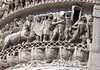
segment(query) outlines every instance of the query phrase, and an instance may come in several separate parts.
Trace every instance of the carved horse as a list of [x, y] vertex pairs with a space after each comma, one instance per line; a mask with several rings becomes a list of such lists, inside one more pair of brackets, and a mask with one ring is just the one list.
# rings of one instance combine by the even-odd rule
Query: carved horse
[[24, 23], [22, 31], [20, 31], [16, 33], [11, 34], [6, 37], [4, 41], [4, 45], [3, 50], [7, 48], [11, 45], [18, 45], [16, 44], [20, 43], [24, 41], [27, 41], [28, 37], [29, 27], [30, 29], [30, 23], [26, 23], [28, 22]]

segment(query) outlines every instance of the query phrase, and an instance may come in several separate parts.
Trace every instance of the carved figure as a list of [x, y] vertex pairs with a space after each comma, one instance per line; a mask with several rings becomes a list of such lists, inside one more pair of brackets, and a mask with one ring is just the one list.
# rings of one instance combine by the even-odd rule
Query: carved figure
[[4, 11], [2, 9], [0, 12], [0, 18], [2, 18], [4, 14]]
[[61, 39], [62, 36], [63, 38], [65, 27], [65, 23], [66, 25], [65, 20], [65, 13], [66, 12], [62, 11], [60, 13], [60, 20], [59, 20], [56, 22], [52, 23], [52, 25], [56, 25], [56, 26], [53, 32], [53, 36], [52, 36], [51, 40], [55, 40], [55, 38], [58, 34], [59, 35], [58, 38], [59, 42]]
[[22, 9], [25, 5], [25, 0], [20, 0], [20, 5]]
[[38, 16], [37, 15], [36, 20], [32, 25], [32, 32], [37, 35], [37, 40], [40, 40], [40, 38], [42, 35], [41, 26], [42, 26], [41, 22], [41, 18], [42, 17]]
[[54, 15], [50, 14], [46, 17], [46, 21], [45, 19], [42, 26], [43, 26], [43, 32], [42, 30], [43, 36], [43, 40], [45, 41], [46, 40], [50, 40], [50, 29], [52, 25], [52, 22], [53, 16]]
[[89, 16], [88, 20], [87, 21], [87, 31], [88, 29], [87, 33], [87, 37], [86, 38], [90, 41], [88, 43], [92, 42], [92, 38], [93, 30], [93, 16]]
[[67, 41], [72, 37], [71, 33], [71, 29], [73, 22], [73, 20], [71, 20], [71, 11], [67, 11], [65, 15], [66, 22], [65, 33], [65, 40], [67, 40]]
[[15, 10], [17, 10], [20, 4], [20, 0], [16, 0], [14, 1], [15, 5]]
[[82, 39], [80, 40], [84, 40], [81, 42], [85, 43], [85, 35], [88, 30], [87, 27], [87, 21], [86, 17], [82, 16], [80, 20], [75, 23], [72, 27], [72, 28], [76, 28], [77, 29], [73, 36], [72, 40], [71, 38], [69, 42], [73, 42], [77, 39], [76, 38]]
[[14, 0], [8, 0], [8, 2], [7, 2], [9, 5], [9, 9], [13, 10], [14, 12], [15, 3], [14, 5]]
[[[30, 34], [29, 33], [28, 42], [31, 42], [36, 40], [39, 40], [40, 36], [41, 36], [41, 33], [40, 34], [38, 34], [40, 32], [40, 29], [37, 29], [38, 27], [37, 25], [38, 25], [38, 23], [35, 23], [34, 18], [33, 16], [29, 16], [29, 19], [31, 24], [31, 27], [30, 27]], [[39, 25], [40, 26], [41, 24]], [[37, 28], [34, 27], [37, 27]], [[36, 31], [36, 30], [38, 30]], [[37, 18], [36, 18], [37, 19]], [[38, 20], [37, 21], [38, 21]], [[38, 34], [38, 35], [37, 34]]]

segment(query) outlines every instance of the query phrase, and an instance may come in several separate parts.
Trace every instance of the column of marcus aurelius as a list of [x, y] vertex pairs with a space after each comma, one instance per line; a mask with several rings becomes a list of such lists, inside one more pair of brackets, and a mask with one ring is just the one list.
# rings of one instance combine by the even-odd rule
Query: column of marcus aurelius
[[0, 70], [13, 70], [15, 69], [20, 70], [18, 69], [25, 70], [46, 70], [61, 70], [100, 70], [100, 1], [98, 0], [0, 0]]

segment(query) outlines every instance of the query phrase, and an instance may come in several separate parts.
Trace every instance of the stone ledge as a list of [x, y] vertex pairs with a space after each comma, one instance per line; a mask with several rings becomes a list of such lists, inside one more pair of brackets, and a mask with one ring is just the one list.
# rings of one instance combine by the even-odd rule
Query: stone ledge
[[94, 9], [99, 9], [100, 11], [100, 6], [98, 5], [94, 5]]
[[100, 67], [97, 66], [89, 65], [88, 70], [100, 70]]
[[97, 53], [99, 50], [99, 45], [95, 44], [91, 44], [90, 49], [91, 52], [93, 52]]
[[93, 12], [93, 16], [97, 18], [100, 18], [100, 9], [95, 8]]
[[[100, 54], [94, 52], [90, 52], [89, 57], [89, 66], [90, 64], [89, 68], [91, 69], [88, 70], [95, 70], [95, 69], [97, 67], [99, 68], [97, 69], [96, 70], [100, 70]], [[93, 69], [91, 68], [92, 66], [93, 68]], [[93, 67], [94, 65], [95, 67]]]

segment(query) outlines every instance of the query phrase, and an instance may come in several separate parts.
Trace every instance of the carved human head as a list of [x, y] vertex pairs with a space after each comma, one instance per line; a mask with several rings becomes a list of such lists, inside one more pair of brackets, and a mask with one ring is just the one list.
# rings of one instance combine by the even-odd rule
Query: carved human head
[[53, 18], [53, 14], [50, 14], [49, 13], [48, 18], [52, 20]]
[[41, 17], [39, 16], [37, 16], [36, 19], [37, 22], [40, 22], [41, 21]]
[[71, 11], [67, 11], [65, 15], [65, 17], [71, 17]]
[[31, 23], [34, 19], [34, 16], [30, 15], [29, 16], [29, 20]]
[[27, 19], [25, 22], [25, 26], [30, 27], [30, 23]]
[[85, 16], [82, 16], [80, 19], [80, 21], [82, 21], [86, 23], [87, 23], [87, 20]]

